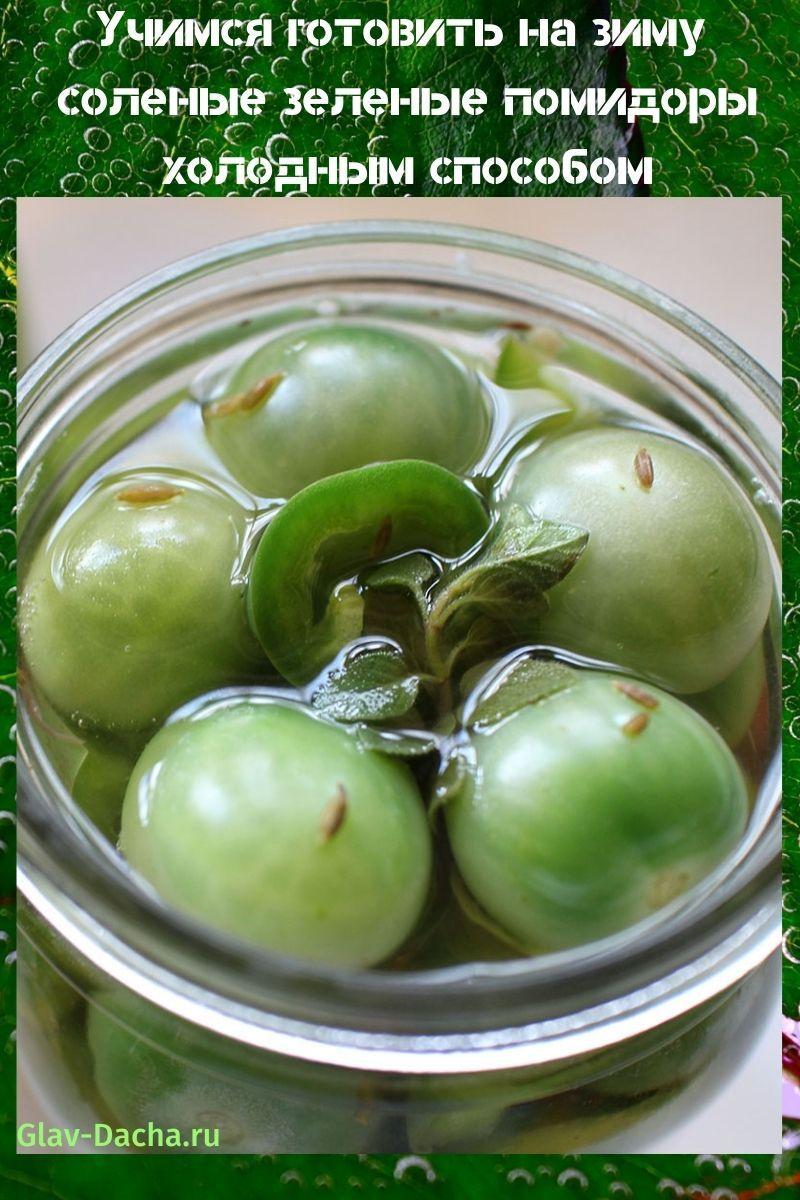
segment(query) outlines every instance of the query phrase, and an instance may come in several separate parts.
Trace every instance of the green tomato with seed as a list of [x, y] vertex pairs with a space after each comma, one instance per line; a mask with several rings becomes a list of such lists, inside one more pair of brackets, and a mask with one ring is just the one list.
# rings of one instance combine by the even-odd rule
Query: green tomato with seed
[[542, 641], [626, 669], [679, 693], [706, 691], [731, 674], [757, 640], [766, 622], [773, 589], [766, 536], [753, 508], [735, 483], [706, 452], [659, 434], [627, 428], [587, 429], [552, 441], [519, 462], [511, 479], [510, 498], [533, 509], [539, 516], [576, 525], [589, 531], [588, 547], [570, 574], [547, 594], [551, 608], [541, 627]]
[[187, 699], [251, 675], [264, 658], [247, 624], [243, 562], [247, 524], [246, 513], [230, 496], [189, 474], [164, 471], [131, 473], [107, 479], [58, 522], [37, 549], [23, 587], [19, 615], [23, 655], [37, 687], [60, 713], [81, 727], [117, 732], [140, 731], [159, 722]]
[[259, 348], [235, 370], [224, 397], [205, 404], [203, 414], [207, 438], [233, 475], [253, 493], [267, 497], [289, 497], [307, 485], [332, 474], [376, 462], [417, 457], [461, 473], [475, 463], [487, 443], [490, 425], [489, 407], [475, 372], [437, 345], [407, 333], [366, 324], [326, 323], [278, 337]]
[[168, 903], [227, 932], [275, 952], [341, 966], [369, 966], [383, 961], [405, 941], [419, 918], [429, 892], [432, 858], [431, 837], [417, 785], [405, 764], [374, 751], [362, 750], [348, 731], [289, 704], [241, 699], [208, 708], [163, 728], [147, 746], [134, 771], [124, 800], [120, 846], [129, 861]]
[[603, 672], [583, 672], [567, 687], [470, 736], [471, 769], [446, 809], [448, 831], [455, 859], [469, 889], [486, 912], [522, 944], [535, 950], [556, 950], [586, 943], [623, 930], [651, 915], [708, 875], [737, 845], [749, 816], [746, 786], [738, 765], [722, 739], [695, 711], [668, 694]]

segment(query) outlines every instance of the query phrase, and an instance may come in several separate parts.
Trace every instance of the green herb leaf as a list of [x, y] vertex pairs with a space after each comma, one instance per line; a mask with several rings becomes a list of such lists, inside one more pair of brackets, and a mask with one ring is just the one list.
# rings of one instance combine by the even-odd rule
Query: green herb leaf
[[360, 582], [364, 587], [385, 591], [401, 591], [411, 596], [423, 619], [429, 608], [428, 591], [438, 572], [437, 568], [432, 559], [421, 553], [412, 553], [382, 564], [362, 574]]
[[409, 672], [400, 650], [388, 646], [357, 651], [340, 667], [332, 671], [312, 697], [312, 705], [318, 711], [338, 721], [349, 722], [385, 721], [403, 716], [413, 708], [419, 691], [420, 676]]
[[414, 731], [387, 729], [364, 724], [354, 726], [353, 730], [358, 744], [362, 749], [376, 751], [394, 756], [405, 757], [418, 757], [435, 751], [438, 747], [438, 741], [435, 735], [426, 731]]
[[469, 728], [493, 724], [529, 705], [534, 704], [571, 686], [577, 678], [577, 671], [562, 663], [551, 660], [526, 657], [517, 660], [503, 673], [484, 689], [478, 688], [474, 700], [469, 704], [465, 723]]
[[434, 668], [450, 663], [466, 644], [489, 643], [492, 629], [511, 628], [519, 632], [529, 631], [548, 606], [544, 592], [565, 577], [580, 556], [588, 540], [588, 533], [575, 527], [542, 519], [522, 506], [510, 505], [469, 562], [444, 575], [434, 593], [428, 621], [429, 652]]

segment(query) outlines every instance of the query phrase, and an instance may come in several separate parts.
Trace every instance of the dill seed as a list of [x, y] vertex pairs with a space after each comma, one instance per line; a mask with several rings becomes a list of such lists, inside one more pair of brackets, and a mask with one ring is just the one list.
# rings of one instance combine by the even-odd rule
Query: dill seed
[[320, 839], [324, 844], [331, 840], [343, 825], [347, 812], [347, 795], [344, 786], [339, 783], [334, 797], [325, 807], [322, 813], [319, 827]]
[[133, 484], [125, 488], [116, 494], [116, 499], [129, 504], [144, 504], [163, 503], [183, 493], [183, 489], [171, 484], [160, 482]]
[[650, 693], [639, 687], [635, 684], [620, 680], [614, 681], [614, 687], [619, 691], [637, 703], [648, 709], [656, 709], [659, 704], [659, 700]]
[[209, 405], [206, 411], [207, 415], [213, 417], [225, 416], [238, 412], [247, 412], [255, 410], [267, 401], [284, 378], [283, 373], [278, 372], [259, 381], [246, 391], [223, 399]]
[[636, 713], [627, 721], [622, 726], [622, 732], [627, 736], [635, 736], [641, 733], [647, 726], [650, 720], [648, 713]]
[[642, 448], [637, 452], [634, 461], [634, 468], [637, 479], [642, 488], [649, 491], [653, 484], [654, 478], [654, 469], [652, 459], [650, 455], [646, 449]]

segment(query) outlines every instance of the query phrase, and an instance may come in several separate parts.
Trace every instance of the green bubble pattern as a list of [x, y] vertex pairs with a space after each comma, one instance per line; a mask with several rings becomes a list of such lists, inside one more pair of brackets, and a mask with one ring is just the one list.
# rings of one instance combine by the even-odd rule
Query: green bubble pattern
[[[13, 715], [15, 568], [14, 545], [15, 197], [21, 195], [159, 195], [164, 153], [250, 153], [270, 142], [268, 154], [326, 154], [331, 144], [359, 158], [370, 151], [398, 156], [414, 145], [422, 158], [444, 145], [448, 152], [513, 153], [585, 144], [603, 154], [623, 136], [616, 126], [555, 125], [547, 139], [529, 123], [488, 117], [451, 126], [435, 120], [388, 135], [371, 121], [315, 123], [308, 119], [275, 131], [272, 119], [223, 125], [217, 121], [148, 119], [102, 124], [89, 118], [63, 119], [52, 112], [51, 97], [68, 81], [145, 87], [164, 78], [167, 53], [130, 42], [101, 52], [88, 0], [7, 0], [0, 10], [0, 60], [3, 64], [9, 141], [0, 153], [0, 561], [0, 934], [3, 955], [0, 1045], [0, 1176], [21, 1195], [105, 1200], [112, 1179], [116, 1200], [163, 1195], [287, 1196], [301, 1191], [322, 1196], [412, 1195], [469, 1200], [476, 1197], [530, 1194], [540, 1200], [578, 1195], [594, 1200], [694, 1197], [739, 1200], [795, 1195], [800, 1176], [800, 1155], [742, 1157], [460, 1156], [419, 1159], [333, 1157], [93, 1160], [67, 1156], [14, 1158], [13, 812], [14, 798]], [[799, 193], [797, 161], [789, 161], [790, 131], [800, 97], [795, 9], [791, 0], [731, 0], [702, 6], [707, 30], [695, 59], [657, 50], [632, 50], [628, 73], [634, 85], [727, 84], [732, 88], [759, 87], [761, 114], [755, 126], [710, 119], [693, 128], [679, 118], [643, 129], [648, 152], [659, 162], [653, 192], [658, 195], [783, 195], [786, 254], [784, 391], [786, 487], [785, 729], [786, 739], [784, 1007], [796, 1017], [800, 1003], [800, 698], [796, 684], [800, 658], [800, 534], [795, 514], [800, 503], [800, 272], [790, 247], [797, 242]], [[171, 57], [169, 75], [201, 85], [221, 80], [234, 67], [237, 81], [284, 87], [290, 82], [326, 84], [321, 52], [311, 51], [300, 64], [232, 51], [186, 51]], [[474, 83], [495, 91], [504, 81], [536, 84], [528, 55], [481, 52], [447, 62], [442, 50], [407, 56], [392, 78], [399, 86]], [[381, 85], [389, 63], [363, 51], [327, 73], [343, 85]], [[504, 24], [541, 12], [586, 19], [607, 5], [584, 2], [514, 3], [502, 8]], [[610, 66], [585, 47], [570, 57], [573, 87], [625, 69], [621, 54]], [[615, 16], [685, 17], [683, 0], [619, 0]], [[230, 5], [198, 0], [193, 14], [258, 16], [265, 6], [254, 1]], [[149, 0], [125, 5], [128, 14], [172, 16], [170, 8]], [[300, 16], [319, 15], [311, 0], [289, 0], [275, 9]], [[393, 0], [392, 16], [419, 15], [413, 2]], [[385, 18], [387, 4], [360, 4], [362, 13]], [[497, 5], [477, 2], [469, 13], [490, 18]], [[464, 14], [455, 0], [445, 0], [436, 13]], [[548, 79], [558, 76], [558, 53], [547, 62]]]

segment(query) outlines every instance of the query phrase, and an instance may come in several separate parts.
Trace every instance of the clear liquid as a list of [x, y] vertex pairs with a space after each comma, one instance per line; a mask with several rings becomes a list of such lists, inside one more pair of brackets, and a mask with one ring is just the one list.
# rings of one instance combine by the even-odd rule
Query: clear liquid
[[[596, 425], [619, 425], [666, 432], [692, 443], [693, 436], [677, 422], [678, 407], [656, 402], [651, 389], [624, 367], [549, 328], [534, 333], [552, 359], [543, 372], [544, 387], [514, 392], [495, 388], [490, 382], [500, 347], [510, 328], [451, 309], [421, 314], [406, 308], [393, 314], [393, 323], [446, 348], [480, 372], [493, 414], [493, 434], [469, 480], [484, 497], [500, 491], [512, 454]], [[262, 331], [242, 339], [241, 344], [205, 362], [190, 385], [168, 398], [165, 411], [113, 453], [84, 479], [58, 519], [63, 520], [106, 475], [143, 468], [173, 468], [192, 472], [231, 492], [249, 515], [248, 552], [253, 551], [264, 528], [281, 504], [278, 498], [247, 493], [216, 456], [205, 435], [201, 406], [223, 394], [232, 369], [264, 340]], [[124, 790], [135, 759], [152, 732], [123, 739], [90, 732], [68, 724], [36, 692], [35, 681], [24, 681], [31, 693], [31, 705], [41, 736], [59, 773], [81, 809], [112, 842], [116, 839]], [[437, 856], [436, 876], [426, 911], [411, 939], [384, 967], [397, 970], [417, 970], [473, 961], [492, 961], [518, 957], [519, 951], [495, 930], [458, 886], [449, 852], [444, 848]], [[733, 748], [754, 797], [774, 750], [777, 730], [777, 673], [775, 649], [767, 629], [762, 646], [766, 673], [753, 698], [752, 718]], [[318, 681], [300, 689], [288, 687], [272, 674], [220, 681], [225, 687], [254, 688], [263, 697], [308, 703]], [[401, 616], [388, 599], [369, 605], [363, 639], [390, 635]], [[469, 701], [475, 678], [491, 664], [482, 663], [455, 680], [446, 705], [453, 710]], [[436, 753], [410, 762], [424, 794], [429, 793], [437, 768]], [[533, 646], [534, 652], [588, 668], [608, 666], [546, 645]], [[227, 700], [225, 693], [194, 699], [182, 712]], [[688, 699], [715, 724], [703, 697]], [[280, 333], [307, 327], [289, 316]], [[756, 481], [751, 492], [755, 506], [760, 504]], [[342, 312], [321, 311], [324, 320]], [[370, 314], [358, 311], [359, 323]]]

